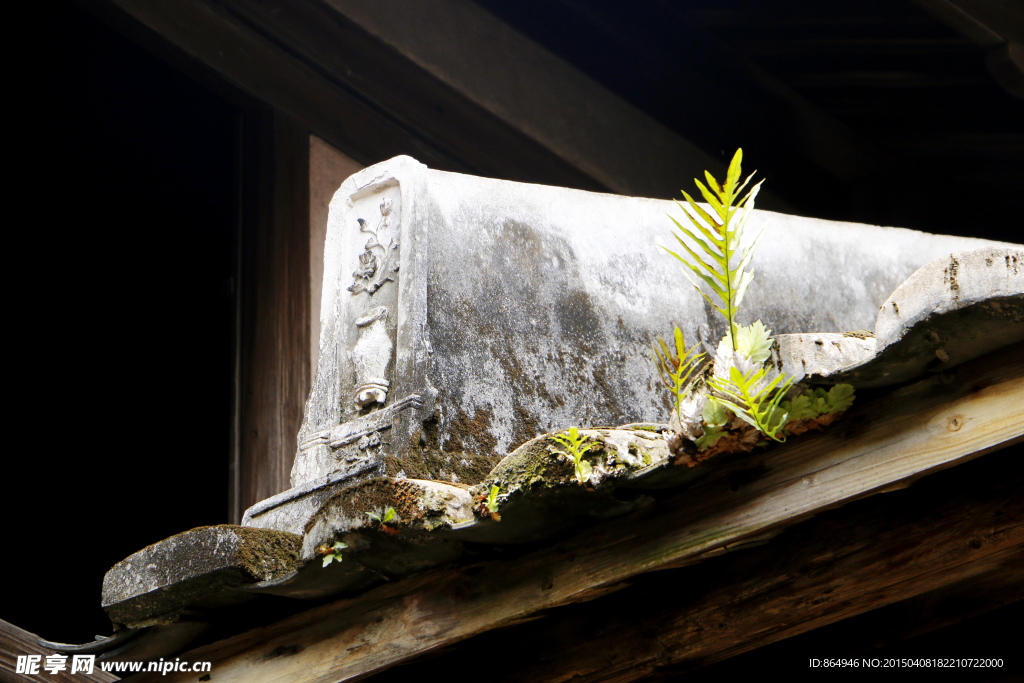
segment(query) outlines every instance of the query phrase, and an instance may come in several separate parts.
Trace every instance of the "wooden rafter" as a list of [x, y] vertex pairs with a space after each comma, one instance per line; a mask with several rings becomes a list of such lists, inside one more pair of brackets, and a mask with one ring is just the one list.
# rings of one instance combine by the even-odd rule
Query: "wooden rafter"
[[[116, 676], [103, 671], [96, 664], [92, 674], [77, 672], [73, 675], [70, 673], [72, 657], [65, 659], [65, 670], [52, 673], [43, 669], [47, 656], [55, 654], [52, 651], [41, 646], [37, 635], [27, 631], [0, 619], [0, 679], [7, 681], [49, 680], [55, 683], [110, 683], [120, 679]], [[38, 672], [32, 676], [17, 672], [17, 656], [40, 656]]]
[[[617, 589], [627, 579], [646, 572], [689, 565], [781, 532], [785, 528], [821, 512], [882, 491], [902, 488], [927, 473], [953, 466], [1022, 439], [1024, 432], [1024, 348], [1018, 345], [899, 390], [856, 409], [830, 431], [724, 467], [658, 507], [655, 515], [606, 522], [562, 544], [518, 558], [444, 569], [373, 589], [362, 595], [301, 613], [285, 620], [187, 653], [189, 659], [213, 661], [220, 681], [251, 680], [253, 676], [301, 681], [335, 681], [365, 676], [439, 648], [561, 605], [588, 600]], [[1020, 542], [1019, 529], [1000, 537], [987, 561], [965, 566], [957, 578], [990, 568], [1010, 556]]]
[[[529, 653], [528, 658], [487, 675], [493, 681], [636, 681], [656, 674], [681, 673], [904, 600], [917, 599], [918, 607], [956, 598], [968, 606], [964, 618], [1024, 597], [1024, 474], [1014, 461], [1021, 456], [1020, 447], [1007, 452], [962, 467], [970, 473], [943, 473], [893, 495], [861, 501], [798, 525], [768, 544], [691, 567], [633, 578], [629, 587], [609, 597], [551, 612], [541, 622], [489, 635], [484, 643], [469, 642], [419, 672], [425, 679], [456, 661], [474, 671], [500, 659], [502, 651]], [[816, 656], [857, 657], [860, 650], [900, 637], [900, 630], [878, 628], [866, 643], [845, 639], [817, 651]], [[903, 630], [923, 625], [904, 621], [896, 625]], [[396, 680], [404, 675], [401, 668], [394, 670]], [[946, 615], [944, 626], [959, 615]]]

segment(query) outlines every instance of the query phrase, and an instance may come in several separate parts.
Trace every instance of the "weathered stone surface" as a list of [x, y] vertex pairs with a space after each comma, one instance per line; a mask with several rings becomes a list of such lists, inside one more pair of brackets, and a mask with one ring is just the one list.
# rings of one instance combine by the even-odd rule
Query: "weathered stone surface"
[[246, 511], [242, 521], [244, 527], [275, 529], [301, 535], [308, 519], [333, 495], [347, 486], [360, 474], [373, 468], [374, 463], [365, 460], [358, 461], [315, 480], [305, 483], [253, 505]]
[[301, 537], [281, 531], [251, 529], [232, 525], [221, 525], [198, 528], [176, 535], [140, 550], [112, 567], [103, 578], [102, 605], [113, 622], [135, 628], [175, 620], [181, 609], [228, 587], [273, 580], [293, 573], [297, 565]]
[[[318, 566], [322, 549], [340, 540], [348, 544], [341, 568], [327, 567], [321, 576], [330, 575], [334, 591], [352, 590], [362, 579], [360, 569], [367, 568], [380, 577], [395, 578], [462, 557], [464, 542], [504, 545], [538, 541], [560, 534], [585, 522], [623, 515], [650, 500], [634, 495], [619, 500], [614, 493], [616, 488], [657, 486], [693, 478], [686, 467], [671, 467], [673, 477], [649, 477], [668, 466], [671, 457], [658, 425], [632, 425], [627, 428], [583, 430], [579, 434], [596, 444], [586, 455], [594, 470], [584, 483], [576, 479], [572, 462], [547, 434], [530, 441], [502, 460], [484, 481], [472, 489], [438, 482], [384, 477], [360, 481], [337, 493], [307, 522], [301, 558]], [[499, 503], [495, 510], [484, 510], [483, 502], [492, 485], [499, 488]], [[395, 511], [394, 520], [383, 527], [366, 513], [370, 512], [383, 519], [388, 508]], [[292, 581], [278, 591], [292, 596]]]
[[[464, 554], [461, 541], [445, 533], [460, 525], [474, 523], [472, 496], [468, 488], [432, 481], [377, 477], [356, 482], [336, 492], [307, 522], [300, 556], [306, 566], [295, 576], [278, 586], [259, 590], [288, 596], [310, 598], [355, 591], [383, 580], [390, 580], [457, 559]], [[321, 558], [336, 540], [348, 545], [341, 553], [341, 561], [323, 565]], [[390, 508], [395, 516], [384, 525], [366, 513], [373, 513], [382, 521]]]
[[[669, 405], [653, 375], [649, 343], [679, 324], [689, 340], [718, 341], [725, 329], [682, 275], [681, 266], [656, 243], [671, 243], [669, 215], [682, 211], [674, 203], [507, 182], [434, 171], [404, 156], [362, 170], [347, 180], [333, 199], [326, 246], [318, 371], [307, 404], [292, 476], [297, 513], [288, 513], [289, 503], [274, 505], [274, 521], [258, 519], [271, 509], [250, 511], [245, 523], [291, 529], [308, 513], [309, 491], [300, 487], [350, 467], [355, 478], [381, 475], [476, 483], [507, 453], [538, 434], [577, 424], [616, 424], [666, 419]], [[743, 305], [748, 322], [759, 317], [775, 334], [833, 332], [872, 328], [878, 307], [899, 283], [928, 261], [953, 251], [992, 243], [898, 229], [826, 221], [755, 211], [747, 232], [769, 231], [751, 266], [757, 275]], [[850, 361], [859, 360], [867, 345], [847, 340]]]
[[866, 362], [876, 355], [877, 341], [872, 333], [851, 333], [786, 334], [777, 336], [769, 363], [775, 366], [777, 370], [792, 378], [796, 382], [804, 381], [811, 382], [831, 381], [830, 377], [843, 369]]
[[[472, 497], [468, 489], [439, 482], [408, 479], [395, 479], [381, 477], [358, 482], [335, 494], [307, 523], [302, 548], [302, 558], [307, 561], [315, 557], [317, 546], [337, 538], [337, 534], [361, 530], [382, 531], [382, 535], [389, 536], [378, 522], [366, 513], [372, 513], [382, 520], [389, 509], [395, 510], [395, 519], [386, 526], [388, 531], [395, 531], [405, 539], [411, 538], [415, 533], [441, 531], [473, 520]], [[353, 544], [353, 552], [359, 551], [360, 541]]]
[[634, 424], [616, 428], [580, 429], [577, 434], [592, 445], [583, 457], [593, 469], [581, 482], [577, 477], [573, 460], [563, 446], [546, 434], [527, 442], [501, 461], [473, 491], [483, 497], [495, 486], [498, 490], [500, 525], [483, 519], [474, 530], [466, 527], [459, 530], [460, 538], [491, 543], [521, 543], [542, 540], [595, 520], [621, 516], [649, 503], [651, 499], [631, 494], [622, 498], [615, 491], [621, 488], [657, 488], [664, 482], [653, 474], [673, 475], [666, 478], [677, 484], [693, 478], [687, 468], [671, 467], [671, 456], [661, 431], [666, 425]]
[[928, 371], [941, 371], [1024, 339], [1024, 249], [1013, 247], [959, 251], [935, 260], [917, 271], [896, 289], [880, 308], [876, 325], [877, 356], [834, 376], [832, 381], [847, 381], [862, 387], [884, 386], [911, 380]]
[[[397, 581], [194, 652], [195, 660], [212, 659], [240, 680], [258, 667], [262, 676], [284, 680], [300, 675], [319, 680], [355, 679], [407, 660], [410, 654], [429, 651], [574, 601], [583, 601], [616, 589], [639, 574], [698, 562], [760, 542], [809, 517], [874, 494], [903, 487], [940, 469], [956, 466], [994, 449], [1020, 441], [1024, 427], [1024, 344], [1017, 345], [855, 406], [848, 418], [816, 438], [802, 438], [713, 469], [700, 481], [624, 519], [591, 524], [572, 537], [538, 547], [490, 549], [465, 543], [468, 562]], [[566, 493], [602, 496], [602, 489], [571, 484], [552, 467], [553, 487]], [[983, 538], [980, 545], [1003, 553], [1018, 538], [996, 535]], [[448, 548], [462, 527], [421, 533]], [[305, 569], [325, 575], [360, 560], [359, 553], [321, 569], [310, 562]], [[411, 535], [388, 561], [397, 564], [409, 561], [396, 552], [423, 554]], [[386, 539], [404, 539], [381, 530], [364, 528], [350, 533]], [[479, 521], [479, 528], [505, 529], [506, 517]], [[580, 498], [567, 496], [561, 512], [571, 512]], [[266, 653], [299, 652], [302, 662]], [[546, 490], [540, 484], [523, 497], [543, 496]], [[382, 570], [381, 583], [390, 577]]]
[[[809, 450], [834, 459], [836, 468], [846, 467], [844, 449], [875, 464], [865, 466], [871, 483], [880, 443], [895, 461], [912, 451], [932, 458], [934, 448], [918, 442], [933, 440], [939, 450], [952, 447], [960, 457], [1019, 437], [1020, 343], [999, 353], [899, 390], [900, 396], [879, 398], [874, 404], [855, 405], [853, 415], [818, 437], [797, 436], [785, 445], [751, 454], [715, 456], [713, 468], [695, 458], [672, 454], [666, 438], [667, 425], [636, 423], [615, 428], [579, 429], [580, 436], [596, 443], [584, 456], [593, 470], [582, 482], [577, 479], [572, 462], [550, 433], [530, 440], [501, 461], [476, 487], [439, 482], [382, 477], [352, 482], [339, 489], [309, 518], [294, 563], [261, 572], [224, 556], [232, 554], [231, 544], [211, 542], [237, 527], [197, 529], [146, 549], [112, 569], [105, 583], [105, 603], [112, 594], [119, 604], [108, 606], [111, 616], [128, 614], [134, 625], [171, 621], [184, 606], [210, 602], [211, 595], [237, 596], [242, 582], [246, 592], [312, 599], [348, 594], [467, 556], [467, 548], [476, 554], [489, 547], [538, 542], [581, 529], [596, 522], [647, 508], [656, 489], [701, 486], [705, 479], [732, 470], [740, 483], [772, 471], [763, 462], [802, 463]], [[341, 561], [322, 567], [322, 553], [338, 539], [347, 543]], [[493, 485], [498, 489], [498, 504], [490, 510], [484, 502]], [[383, 518], [392, 507], [396, 518], [383, 526], [366, 513]], [[922, 419], [910, 419], [917, 405], [924, 413]], [[151, 569], [145, 562], [158, 555]], [[947, 401], [950, 407], [933, 412]]]
[[[657, 383], [649, 353], [650, 341], [679, 324], [689, 341], [716, 342], [725, 331], [654, 240], [670, 233], [664, 214], [677, 210], [672, 203], [494, 181], [428, 170], [409, 158], [398, 158], [353, 175], [334, 198], [326, 248], [319, 368], [307, 406], [290, 490], [250, 507], [243, 526], [202, 527], [159, 542], [115, 565], [104, 579], [103, 604], [114, 622], [134, 628], [173, 622], [184, 608], [254, 592], [310, 598], [348, 593], [458, 559], [471, 549], [539, 541], [642, 508], [653, 499], [643, 490], [681, 486], [708, 474], [692, 453], [672, 453], [665, 434], [670, 398]], [[771, 364], [794, 379], [876, 386], [903, 382], [1024, 339], [1024, 253], [1020, 248], [896, 229], [844, 224], [757, 212], [748, 226], [772, 231], [753, 263], [759, 275], [743, 306], [771, 328], [777, 339]], [[579, 433], [595, 442], [586, 457], [592, 471], [579, 482], [570, 459], [550, 437], [571, 425], [589, 425]], [[340, 539], [348, 544], [341, 561], [322, 567], [323, 546]], [[386, 526], [372, 520], [392, 507], [398, 516]], [[492, 487], [498, 487], [497, 510], [483, 504]], [[943, 429], [960, 433], [960, 421]]]

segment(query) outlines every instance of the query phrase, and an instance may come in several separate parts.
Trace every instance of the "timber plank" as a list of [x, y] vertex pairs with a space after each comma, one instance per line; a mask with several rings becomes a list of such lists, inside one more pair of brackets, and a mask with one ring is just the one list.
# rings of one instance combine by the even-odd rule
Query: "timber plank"
[[267, 37], [329, 80], [351, 90], [461, 164], [473, 174], [601, 191], [606, 187], [506, 121], [487, 110], [465, 93], [458, 91], [366, 31], [337, 8], [312, 0], [221, 0], [222, 5], [232, 18], [250, 27], [253, 33]]
[[[590, 598], [595, 592], [645, 572], [692, 564], [754, 539], [763, 538], [823, 511], [878, 492], [902, 487], [924, 475], [962, 462], [1021, 439], [1024, 429], [1024, 346], [1018, 345], [914, 384], [854, 410], [828, 432], [751, 457], [717, 471], [688, 490], [659, 505], [655, 515], [642, 520], [632, 517], [600, 525], [562, 544], [515, 559], [441, 570], [376, 588], [360, 596], [321, 607], [188, 653], [190, 660], [212, 660], [220, 681], [245, 681], [256, 675], [268, 680], [333, 681], [361, 677], [463, 639], [558, 606]], [[1010, 556], [1018, 540], [990, 544], [989, 563], [967, 566], [965, 572], [986, 570]]]
[[254, 503], [287, 488], [295, 449], [295, 436], [302, 421], [303, 398], [309, 391], [311, 370], [309, 259], [309, 140], [307, 128], [284, 115], [267, 108], [247, 115], [242, 154], [244, 197], [241, 266], [238, 401], [238, 439], [240, 458], [236, 466], [237, 484], [232, 500], [236, 515]]
[[410, 154], [428, 165], [453, 170], [470, 170], [353, 91], [325, 77], [298, 55], [289, 52], [265, 37], [253, 32], [252, 28], [217, 4], [200, 0], [151, 1], [137, 0], [88, 0], [100, 13], [109, 14], [112, 7], [173, 44], [191, 58], [218, 74], [240, 90], [300, 122], [324, 139], [365, 164], [401, 154]]
[[[324, 4], [308, 0], [247, 2], [194, 0], [159, 1], [135, 0], [80, 0], [137, 34], [139, 25], [167, 40], [178, 50], [243, 92], [308, 126], [309, 130], [361, 163], [369, 164], [405, 153], [434, 168], [517, 180], [603, 191], [606, 186], [512, 125], [469, 99]], [[154, 50], [167, 54], [167, 45], [157, 45]], [[172, 53], [171, 60], [180, 63], [180, 57]], [[149, 34], [142, 41], [155, 42]]]
[[[828, 624], [815, 623], [813, 630], [790, 637], [770, 628], [753, 631], [745, 653], [729, 651], [727, 657], [691, 658], [685, 650], [667, 649], [677, 630], [710, 624], [713, 629], [730, 628], [741, 638], [749, 623], [728, 621], [735, 610], [702, 611], [702, 591], [717, 591], [732, 582], [738, 588], [751, 576], [760, 576], [764, 585], [775, 579], [777, 590], [758, 595], [759, 601], [774, 601], [807, 571], [830, 572], [831, 565], [820, 560], [808, 568], [809, 551], [787, 558], [788, 573], [780, 579], [772, 565], [791, 544], [773, 545], [765, 552], [741, 553], [699, 566], [649, 575], [613, 598], [557, 609], [527, 626], [516, 626], [483, 634], [443, 650], [435, 656], [420, 658], [372, 676], [373, 683], [396, 683], [414, 678], [426, 680], [443, 677], [453, 670], [490, 671], [489, 677], [496, 681], [613, 680], [655, 680], [684, 674], [687, 681], [721, 681], [747, 675], [758, 668], [805, 666], [808, 656], [823, 658], [930, 657], [942, 656], [1007, 657], [1005, 672], [1020, 670], [1012, 637], [989, 641], [968, 636], [963, 642], [950, 644], [948, 635], [974, 623], [991, 633], [990, 618], [1018, 615], [1024, 591], [1024, 570], [1018, 562], [918, 595]], [[812, 606], [808, 611], [775, 611], [772, 625], [800, 627], [804, 618], [818, 618]], [[833, 596], [834, 586], [822, 586], [814, 601], [825, 603]], [[528, 653], [528, 657], [495, 668], [494, 663], [508, 661], [509, 653]], [[932, 643], [945, 641], [945, 647], [934, 649]], [[778, 634], [787, 639], [772, 644]], [[767, 557], [768, 564], [754, 565]]]
[[[974, 465], [970, 490], [956, 492], [965, 482], [950, 474], [940, 483], [925, 482], [892, 498], [871, 499], [801, 524], [765, 546], [694, 567], [662, 573], [643, 579], [610, 599], [553, 613], [542, 625], [505, 636], [507, 646], [532, 655], [510, 671], [491, 674], [493, 680], [582, 681], [633, 681], [657, 674], [685, 672], [885, 606], [915, 599], [918, 609], [927, 609], [944, 595], [946, 600], [959, 600], [964, 617], [976, 614], [979, 603], [989, 610], [1024, 597], [1024, 476], [1012, 459], [1016, 452], [993, 469]], [[866, 634], [862, 649], [909, 636], [923, 624], [905, 620]], [[817, 649], [814, 656], [854, 657], [857, 644], [845, 639]], [[944, 615], [933, 627], [953, 623], [960, 614]], [[492, 647], [473, 655], [481, 661], [496, 655]], [[930, 656], [982, 656], [946, 652]], [[580, 634], [569, 639], [558, 634]]]
[[[1003, 641], [1013, 637], [1002, 638], [998, 633], [1007, 618], [1024, 610], [1024, 568], [1018, 563], [975, 576], [956, 584], [931, 591], [803, 634], [775, 645], [762, 654], [778, 661], [785, 659], [800, 660], [809, 652], [841, 656], [876, 657], [884, 653], [897, 656], [930, 656], [956, 653], [982, 657], [996, 656], [1014, 652]], [[932, 649], [932, 643], [949, 643], [953, 635], [966, 629], [970, 630], [962, 642], [939, 649]], [[727, 661], [730, 669], [760, 655], [754, 650], [749, 656], [732, 657]], [[1024, 662], [1007, 663], [1024, 671]]]
[[[52, 675], [41, 668], [46, 662], [46, 656], [55, 654], [52, 650], [44, 648], [40, 645], [38, 636], [0, 618], [0, 678], [6, 681], [30, 681], [47, 680], [56, 683], [92, 682], [97, 683], [108, 683], [120, 680], [118, 676], [103, 671], [95, 664], [93, 674], [80, 673], [70, 674], [72, 656], [67, 657], [67, 668]], [[32, 676], [16, 673], [17, 657], [21, 655], [42, 655], [39, 673]]]

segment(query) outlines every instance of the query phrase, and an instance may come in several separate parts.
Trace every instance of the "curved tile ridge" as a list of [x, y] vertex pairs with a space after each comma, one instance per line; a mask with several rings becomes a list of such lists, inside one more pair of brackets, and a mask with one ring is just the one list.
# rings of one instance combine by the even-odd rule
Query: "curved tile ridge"
[[870, 361], [877, 355], [877, 343], [875, 337], [865, 332], [849, 332], [845, 333], [809, 333], [776, 335], [770, 362], [779, 371], [796, 381], [829, 382], [832, 375], [848, 368]]
[[902, 339], [911, 328], [930, 317], [947, 313], [972, 305], [1001, 297], [1024, 295], [1024, 250], [1011, 248], [987, 248], [968, 251], [959, 251], [925, 265], [899, 286], [880, 308], [875, 331], [880, 351]]
[[874, 358], [831, 375], [830, 381], [846, 381], [862, 387], [886, 386], [911, 380], [929, 371], [941, 371], [1024, 339], [1024, 247], [1005, 247], [953, 252], [922, 267], [895, 290], [880, 308], [875, 330], [877, 353]]
[[287, 532], [227, 525], [216, 525], [195, 528], [150, 545], [116, 564], [104, 576], [102, 590], [102, 606], [114, 623], [134, 628], [174, 622], [184, 608], [196, 601], [229, 588], [287, 576], [296, 569], [302, 537]]

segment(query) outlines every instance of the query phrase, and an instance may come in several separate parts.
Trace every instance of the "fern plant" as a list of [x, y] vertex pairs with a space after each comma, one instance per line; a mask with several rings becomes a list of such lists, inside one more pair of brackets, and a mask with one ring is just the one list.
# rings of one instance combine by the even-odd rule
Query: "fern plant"
[[821, 387], [814, 388], [799, 394], [790, 401], [783, 401], [780, 405], [788, 414], [790, 423], [802, 420], [813, 420], [825, 415], [830, 415], [844, 412], [852, 406], [855, 397], [853, 385], [845, 384], [837, 384], [827, 390]]
[[675, 399], [675, 411], [681, 420], [680, 408], [684, 399], [690, 392], [699, 375], [694, 376], [695, 371], [701, 367], [705, 354], [697, 352], [697, 346], [686, 349], [683, 333], [677, 325], [674, 331], [675, 353], [673, 353], [662, 339], [658, 336], [657, 344], [653, 345], [653, 353], [656, 367], [662, 382], [667, 388], [671, 390]]
[[564, 434], [555, 434], [549, 438], [565, 448], [563, 452], [573, 460], [575, 477], [581, 485], [590, 477], [593, 468], [590, 463], [583, 459], [584, 454], [599, 444], [590, 440], [590, 436], [581, 436], [576, 427], [572, 427]]
[[[817, 389], [784, 400], [795, 382], [779, 373], [773, 377], [766, 366], [773, 343], [770, 330], [759, 320], [747, 326], [738, 325], [737, 313], [753, 277], [749, 266], [764, 234], [763, 229], [743, 247], [743, 235], [762, 181], [750, 186], [754, 173], [741, 180], [742, 150], [738, 149], [731, 161], [723, 183], [719, 183], [709, 172], [705, 172], [706, 184], [695, 180], [701, 195], [710, 208], [710, 214], [684, 191], [685, 204], [677, 202], [687, 219], [685, 224], [670, 216], [678, 231], [672, 234], [689, 258], [664, 248], [690, 271], [686, 276], [704, 299], [725, 318], [729, 329], [717, 348], [713, 371], [706, 381], [709, 392], [699, 416], [691, 415], [691, 423], [701, 423], [695, 442], [698, 449], [704, 451], [728, 433], [731, 413], [770, 439], [784, 442], [789, 424], [795, 430], [807, 428], [807, 421], [844, 412], [853, 403], [854, 391], [851, 385], [836, 385], [829, 390]], [[672, 354], [660, 337], [655, 348], [655, 361], [661, 380], [676, 397], [676, 415], [683, 424], [681, 403], [704, 373], [696, 372], [704, 356], [687, 349], [678, 326], [675, 331], [676, 355]], [[691, 274], [711, 289], [707, 293]], [[700, 404], [694, 401], [690, 406], [697, 410]]]
[[763, 366], [754, 365], [744, 374], [736, 365], [729, 368], [730, 376], [728, 381], [710, 377], [709, 384], [720, 395], [709, 399], [733, 412], [739, 418], [757, 429], [766, 436], [777, 441], [785, 441], [782, 430], [789, 414], [777, 414], [776, 410], [785, 394], [793, 384], [793, 380], [785, 377], [781, 374], [777, 375], [770, 381], [765, 381], [765, 371]]
[[705, 451], [726, 435], [726, 428], [729, 421], [728, 412], [721, 404], [707, 399], [702, 409], [703, 429], [703, 435], [696, 439], [695, 444], [700, 451]]
[[763, 229], [745, 248], [741, 249], [743, 231], [752, 212], [755, 198], [763, 181], [757, 183], [739, 198], [753, 177], [753, 172], [740, 184], [742, 149], [738, 149], [728, 168], [725, 183], [721, 184], [706, 170], [707, 185], [695, 180], [701, 194], [712, 210], [711, 215], [697, 204], [689, 194], [683, 191], [686, 206], [677, 202], [689, 222], [689, 227], [669, 216], [680, 232], [699, 246], [704, 255], [699, 254], [687, 244], [679, 234], [672, 234], [693, 261], [687, 259], [665, 247], [666, 251], [680, 261], [718, 297], [720, 304], [715, 301], [687, 274], [688, 279], [707, 302], [724, 316], [727, 322], [733, 350], [737, 350], [736, 342], [737, 334], [736, 314], [753, 276], [753, 272], [747, 269], [764, 233]]
[[[719, 183], [709, 172], [705, 172], [707, 185], [695, 180], [701, 194], [712, 210], [709, 214], [684, 190], [685, 205], [677, 202], [688, 220], [688, 226], [671, 217], [679, 232], [672, 234], [691, 259], [665, 248], [712, 290], [710, 295], [687, 273], [688, 278], [703, 298], [726, 319], [729, 330], [717, 349], [716, 367], [720, 376], [709, 378], [708, 384], [715, 393], [707, 398], [711, 406], [705, 406], [705, 438], [697, 445], [705, 449], [722, 435], [725, 422], [720, 409], [727, 409], [771, 439], [782, 441], [785, 437], [782, 427], [787, 416], [779, 412], [779, 405], [793, 382], [780, 375], [769, 381], [764, 363], [769, 357], [772, 343], [770, 332], [759, 320], [748, 326], [737, 325], [737, 313], [754, 274], [749, 265], [764, 233], [760, 232], [743, 248], [743, 234], [762, 181], [748, 188], [754, 174], [741, 181], [742, 150], [738, 149], [730, 163], [724, 183]], [[678, 414], [680, 398], [679, 382], [666, 382], [666, 364], [659, 355], [659, 372], [663, 381], [676, 393]], [[683, 344], [677, 329], [677, 348]], [[683, 237], [696, 244], [700, 254]], [[709, 423], [708, 416], [713, 416], [714, 424]]]

